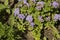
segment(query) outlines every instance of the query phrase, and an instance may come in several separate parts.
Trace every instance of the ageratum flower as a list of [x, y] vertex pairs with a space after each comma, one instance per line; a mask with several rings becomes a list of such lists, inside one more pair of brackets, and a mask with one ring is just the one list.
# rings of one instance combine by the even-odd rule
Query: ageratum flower
[[27, 0], [23, 0], [23, 3], [27, 3]]
[[42, 17], [43, 16], [38, 16], [38, 18], [41, 22], [45, 22], [44, 21]]
[[25, 18], [24, 14], [20, 14], [19, 13], [18, 18], [23, 20]]
[[54, 21], [57, 21], [59, 18], [59, 14], [55, 14], [54, 19]]
[[31, 23], [33, 20], [32, 15], [28, 15], [26, 18], [27, 21]]
[[41, 2], [37, 2], [36, 10], [37, 9], [38, 10], [42, 10], [40, 9], [44, 7], [44, 2], [42, 0]]
[[27, 0], [23, 0], [23, 3], [29, 7], [29, 2], [28, 4]]
[[33, 27], [35, 24], [34, 22], [31, 22], [30, 25], [31, 26]]
[[56, 8], [59, 6], [58, 2], [54, 1], [52, 4], [53, 7]]
[[14, 12], [14, 16], [17, 16], [19, 13], [19, 8], [15, 8]]

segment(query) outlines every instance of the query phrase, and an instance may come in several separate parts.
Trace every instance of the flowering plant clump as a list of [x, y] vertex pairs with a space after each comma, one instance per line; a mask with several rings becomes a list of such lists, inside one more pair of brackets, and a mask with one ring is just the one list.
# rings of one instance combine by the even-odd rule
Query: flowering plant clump
[[3, 40], [48, 40], [46, 39], [51, 40], [58, 40], [59, 39], [60, 40], [60, 30], [59, 32], [60, 29], [57, 28], [60, 28], [59, 26], [60, 24], [60, 7], [58, 6], [60, 6], [58, 1], [52, 0], [42, 0], [44, 1], [40, 0], [4, 0], [6, 1], [2, 0], [4, 1], [1, 0], [0, 3], [0, 39]]

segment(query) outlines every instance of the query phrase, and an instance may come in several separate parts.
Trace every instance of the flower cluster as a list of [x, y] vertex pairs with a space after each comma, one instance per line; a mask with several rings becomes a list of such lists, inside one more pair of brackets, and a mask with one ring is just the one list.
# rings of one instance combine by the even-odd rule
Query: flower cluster
[[[41, 10], [44, 6], [45, 2], [43, 1], [36, 2], [38, 1], [36, 0], [30, 0], [31, 1], [35, 3], [36, 5], [36, 7], [34, 7], [38, 10]], [[59, 7], [59, 3], [55, 1], [54, 1], [51, 3], [49, 4], [55, 8], [58, 8]], [[23, 4], [29, 6], [27, 7], [32, 6], [28, 3], [30, 2], [27, 2], [28, 0], [23, 0], [23, 3]], [[22, 0], [18, 0], [21, 1], [22, 1]]]
[[46, 19], [44, 20], [42, 16], [38, 16], [39, 21], [42, 22], [46, 21], [50, 21], [50, 17], [49, 16], [44, 18]]
[[[25, 16], [24, 14], [19, 14], [19, 8], [16, 8], [14, 12], [14, 16], [18, 16], [18, 18], [24, 20]], [[34, 21], [33, 23], [33, 19], [32, 15], [27, 15], [26, 20], [27, 21], [29, 22], [31, 26], [35, 25]], [[54, 19], [54, 21], [60, 20], [60, 14], [55, 14]], [[40, 22], [44, 22], [44, 20], [42, 16], [38, 16], [38, 18]], [[46, 17], [46, 21], [50, 21], [50, 17]]]
[[[14, 16], [18, 16], [19, 19], [24, 20], [25, 16], [25, 15], [20, 13], [19, 15], [19, 8], [16, 8], [14, 12]], [[29, 22], [31, 26], [32, 26], [36, 25], [34, 24], [32, 15], [28, 15], [26, 18], [26, 22], [27, 20]]]
[[[24, 40], [30, 40], [28, 39], [33, 40], [43, 40], [41, 39], [46, 40], [47, 40], [47, 38], [51, 40], [54, 40], [52, 39], [56, 40], [60, 38], [59, 29], [60, 31], [59, 27], [60, 25], [59, 21], [60, 23], [60, 6], [59, 8], [60, 5], [58, 1], [59, 0], [3, 0], [5, 1], [0, 0], [0, 39], [2, 40], [6, 39], [4, 40], [21, 40], [19, 39]], [[49, 35], [52, 34], [51, 37], [51, 39]], [[48, 32], [50, 29], [51, 31], [48, 33]], [[7, 34], [5, 33], [8, 32]], [[25, 35], [20, 35], [23, 34]], [[41, 36], [44, 35], [43, 37]], [[46, 30], [48, 31], [45, 31]], [[47, 33], [49, 34], [46, 34]], [[49, 36], [46, 36], [47, 35]], [[24, 38], [25, 37], [27, 38]]]
[[20, 11], [19, 8], [16, 8], [14, 11], [14, 16], [18, 16], [18, 18], [23, 20], [25, 18], [24, 14], [19, 14]]
[[[19, 13], [19, 8], [16, 8], [14, 12], [14, 16], [18, 16], [18, 18], [24, 20], [24, 19], [29, 22], [31, 26], [34, 26], [36, 24], [33, 22], [33, 18], [32, 15], [27, 15], [27, 17], [23, 14]], [[36, 0], [31, 0], [29, 1], [35, 2], [36, 6], [35, 7], [36, 10], [40, 10], [44, 7], [45, 3], [46, 2], [42, 1], [36, 2]], [[58, 8], [59, 5], [58, 2], [54, 1], [55, 2], [50, 3], [54, 8]], [[55, 14], [54, 19], [55, 21], [60, 20], [60, 14]], [[23, 0], [23, 4], [28, 6], [29, 8], [30, 5], [28, 1], [27, 0]], [[44, 22], [45, 20], [44, 20], [42, 16], [38, 16], [38, 20], [41, 22]], [[46, 20], [47, 21], [50, 21], [50, 17], [49, 16], [45, 18]]]

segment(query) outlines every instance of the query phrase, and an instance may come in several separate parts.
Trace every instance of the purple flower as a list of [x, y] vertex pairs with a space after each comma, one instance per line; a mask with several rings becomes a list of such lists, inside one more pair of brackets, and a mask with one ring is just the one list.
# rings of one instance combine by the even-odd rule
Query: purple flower
[[27, 21], [31, 23], [33, 20], [32, 15], [28, 15], [26, 18]]
[[59, 18], [59, 14], [55, 14], [54, 19], [54, 21], [57, 21]]
[[54, 21], [57, 21], [58, 19], [58, 14], [55, 14], [54, 19]]
[[31, 22], [30, 25], [31, 26], [33, 27], [35, 24], [36, 23]]
[[28, 8], [30, 6], [29, 3], [25, 3], [26, 6], [27, 4]]
[[52, 4], [53, 7], [56, 8], [59, 6], [58, 2], [54, 1]]
[[23, 0], [23, 3], [28, 6], [29, 6], [29, 2], [28, 4], [27, 0]]
[[41, 22], [45, 22], [44, 21], [42, 17], [43, 16], [38, 16], [38, 18]]
[[14, 16], [17, 16], [19, 13], [19, 8], [15, 8], [14, 12]]
[[40, 9], [44, 7], [44, 2], [42, 0], [41, 2], [37, 2], [36, 10], [37, 9], [38, 10], [42, 10]]
[[27, 0], [23, 0], [23, 3], [27, 3]]
[[28, 4], [27, 0], [23, 0], [24, 5], [27, 5], [29, 8], [29, 2]]
[[23, 14], [19, 14], [18, 17], [19, 18], [23, 20], [25, 17]]
[[46, 21], [50, 21], [50, 17], [46, 17]]

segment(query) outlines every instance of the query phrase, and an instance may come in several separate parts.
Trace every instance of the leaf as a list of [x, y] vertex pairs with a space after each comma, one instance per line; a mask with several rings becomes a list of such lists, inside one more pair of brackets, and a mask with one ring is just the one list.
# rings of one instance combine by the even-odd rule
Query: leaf
[[31, 7], [28, 9], [28, 13], [31, 13], [32, 12], [34, 8], [32, 7]]
[[5, 0], [4, 5], [7, 6], [8, 6], [8, 0]]
[[24, 26], [18, 23], [17, 22], [17, 26], [19, 30], [24, 31], [25, 30]]
[[4, 24], [3, 26], [1, 22], [0, 25], [0, 39], [2, 35], [3, 36], [5, 33], [5, 29]]
[[26, 13], [27, 9], [26, 11], [26, 8], [22, 7], [21, 10], [22, 13]]
[[45, 40], [46, 40], [46, 37], [42, 38]]
[[0, 4], [0, 9], [4, 9], [6, 7], [2, 4]]
[[29, 26], [28, 29], [29, 30], [33, 30], [33, 27]]
[[10, 14], [10, 9], [6, 9], [6, 12]]
[[14, 23], [15, 19], [14, 21], [14, 17], [15, 16], [11, 15], [8, 21], [8, 24], [11, 26], [13, 26], [15, 22]]

